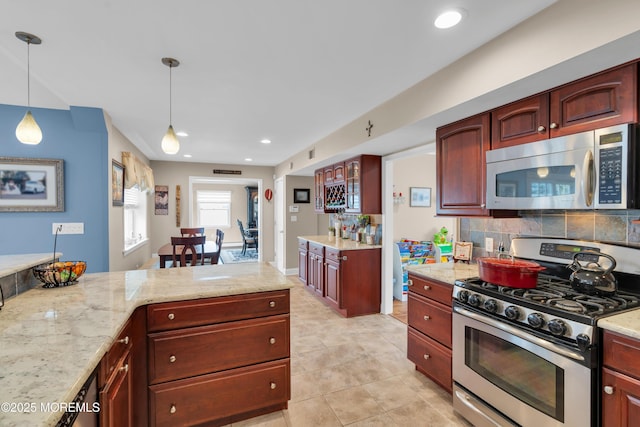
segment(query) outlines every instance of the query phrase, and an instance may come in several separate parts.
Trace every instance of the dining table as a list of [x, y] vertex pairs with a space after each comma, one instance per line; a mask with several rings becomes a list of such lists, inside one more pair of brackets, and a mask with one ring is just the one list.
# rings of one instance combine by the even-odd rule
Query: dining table
[[[202, 260], [203, 254], [205, 259], [210, 257], [212, 265], [214, 262], [214, 254], [218, 252], [218, 246], [215, 241], [205, 241], [204, 246], [204, 252], [202, 251], [202, 247], [199, 245], [196, 246], [196, 252], [198, 255], [199, 260]], [[173, 261], [173, 246], [170, 242], [158, 248], [158, 255], [160, 259], [160, 268], [165, 268], [166, 261]], [[182, 245], [176, 247], [176, 256], [178, 259], [175, 261], [179, 263], [179, 254], [182, 250]]]

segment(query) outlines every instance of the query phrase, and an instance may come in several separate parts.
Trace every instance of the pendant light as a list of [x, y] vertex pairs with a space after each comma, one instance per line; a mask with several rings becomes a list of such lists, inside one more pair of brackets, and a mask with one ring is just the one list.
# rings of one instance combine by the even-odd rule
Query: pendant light
[[42, 132], [34, 118], [30, 110], [30, 45], [33, 44], [39, 45], [42, 41], [38, 36], [20, 31], [15, 33], [17, 38], [27, 43], [27, 112], [16, 128], [16, 137], [22, 144], [36, 145], [40, 143], [42, 139]]
[[177, 67], [180, 64], [178, 60], [166, 57], [162, 59], [162, 63], [169, 67], [169, 120], [170, 124], [166, 133], [162, 140], [161, 146], [163, 151], [167, 154], [176, 154], [180, 148], [180, 143], [172, 126], [172, 76], [171, 71], [173, 67]]

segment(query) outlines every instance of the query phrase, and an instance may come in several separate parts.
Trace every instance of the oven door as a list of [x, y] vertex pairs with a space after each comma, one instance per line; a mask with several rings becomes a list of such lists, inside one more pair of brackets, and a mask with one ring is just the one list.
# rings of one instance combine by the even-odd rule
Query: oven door
[[[595, 384], [595, 370], [581, 364], [581, 355], [570, 348], [564, 348], [534, 336], [519, 328], [458, 306], [454, 306], [452, 351], [453, 355], [453, 377], [456, 388], [453, 393], [454, 409], [477, 426], [511, 425], [515, 424], [540, 427], [553, 426], [591, 426], [593, 421], [592, 410], [594, 405], [592, 388]], [[510, 423], [495, 413], [496, 411], [514, 422]]]
[[487, 152], [487, 185], [486, 199], [488, 209], [585, 209], [594, 207], [595, 176], [594, 163], [594, 132], [584, 133], [493, 150]]

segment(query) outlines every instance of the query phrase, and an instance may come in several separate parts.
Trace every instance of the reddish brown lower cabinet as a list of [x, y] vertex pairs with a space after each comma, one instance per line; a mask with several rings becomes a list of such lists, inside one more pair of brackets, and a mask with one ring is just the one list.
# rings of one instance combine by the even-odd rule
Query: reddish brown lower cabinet
[[452, 325], [452, 286], [448, 284], [429, 279], [409, 271], [408, 289], [408, 309], [407, 358], [416, 365], [416, 369], [444, 388], [447, 392], [452, 393], [452, 354], [451, 349]]
[[148, 332], [148, 371], [149, 421], [151, 426], [166, 426], [225, 425], [262, 414], [286, 408], [290, 397], [290, 347], [289, 290], [277, 291], [151, 305], [147, 307]]
[[309, 241], [307, 265], [308, 270], [307, 277], [307, 287], [319, 296], [324, 296], [324, 246], [320, 244]]
[[308, 266], [307, 262], [308, 256], [308, 242], [305, 240], [299, 239], [298, 248], [299, 257], [298, 258], [298, 276], [301, 282], [306, 285], [307, 283]]
[[602, 372], [602, 425], [606, 427], [613, 426], [631, 427], [636, 425], [640, 419], [640, 367], [637, 362], [640, 358], [640, 341], [632, 338], [607, 331], [603, 332], [603, 362], [604, 366]]

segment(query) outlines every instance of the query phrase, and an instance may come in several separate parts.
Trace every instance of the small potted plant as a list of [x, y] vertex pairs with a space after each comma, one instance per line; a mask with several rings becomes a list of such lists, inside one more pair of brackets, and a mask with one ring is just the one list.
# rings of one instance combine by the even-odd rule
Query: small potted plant
[[330, 237], [334, 237], [335, 235], [335, 227], [333, 226], [329, 226], [328, 229], [328, 236]]

